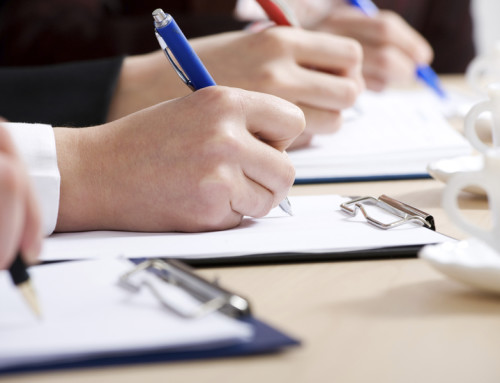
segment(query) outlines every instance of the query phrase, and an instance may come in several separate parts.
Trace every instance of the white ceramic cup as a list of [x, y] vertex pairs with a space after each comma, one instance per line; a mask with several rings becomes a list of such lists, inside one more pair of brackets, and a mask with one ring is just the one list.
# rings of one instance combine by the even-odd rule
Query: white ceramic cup
[[[444, 190], [442, 203], [444, 208], [448, 215], [455, 224], [467, 233], [483, 241], [489, 245], [500, 254], [500, 149], [490, 149], [483, 154], [484, 158], [483, 168], [477, 171], [457, 173], [449, 179]], [[462, 213], [458, 205], [458, 198], [461, 191], [469, 187], [477, 187], [482, 188], [486, 192], [493, 221], [490, 230], [486, 230], [470, 222]]]
[[466, 116], [464, 124], [464, 131], [465, 135], [474, 147], [481, 152], [485, 152], [492, 147], [483, 142], [479, 137], [476, 128], [476, 123], [478, 119], [483, 113], [490, 112], [492, 117], [491, 120], [492, 137], [493, 147], [500, 147], [500, 82], [493, 83], [488, 86], [488, 100], [483, 101], [473, 106]]
[[[470, 142], [481, 154], [483, 158], [483, 166], [480, 170], [459, 172], [450, 177], [444, 190], [442, 204], [447, 213], [454, 223], [464, 231], [488, 244], [500, 254], [500, 137], [500, 83], [489, 86], [489, 100], [480, 103], [473, 107], [466, 117], [465, 122], [465, 135]], [[490, 230], [486, 230], [472, 223], [462, 214], [458, 205], [458, 198], [461, 191], [473, 187], [483, 189], [487, 195], [493, 222]], [[493, 146], [489, 146], [480, 140], [475, 129], [475, 122], [482, 112], [491, 111], [493, 115], [493, 135], [494, 141]]]
[[477, 92], [482, 94], [486, 94], [488, 84], [500, 81], [500, 41], [497, 41], [490, 53], [475, 57], [468, 66], [466, 72], [466, 79], [469, 86]]

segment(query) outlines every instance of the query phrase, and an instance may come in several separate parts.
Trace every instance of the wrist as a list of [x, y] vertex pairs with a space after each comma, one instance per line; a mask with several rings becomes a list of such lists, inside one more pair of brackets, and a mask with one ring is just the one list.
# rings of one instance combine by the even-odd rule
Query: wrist
[[56, 231], [71, 231], [92, 230], [101, 228], [107, 214], [102, 193], [102, 175], [101, 164], [103, 159], [98, 150], [99, 144], [95, 138], [94, 130], [101, 127], [94, 128], [54, 128], [58, 165], [61, 177], [60, 198], [58, 215], [56, 227]]

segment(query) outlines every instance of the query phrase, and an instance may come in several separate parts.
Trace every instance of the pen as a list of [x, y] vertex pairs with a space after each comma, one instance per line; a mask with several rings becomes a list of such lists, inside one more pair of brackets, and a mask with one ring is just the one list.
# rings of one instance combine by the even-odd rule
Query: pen
[[[416, 76], [434, 91], [439, 97], [443, 99], [447, 97], [445, 92], [441, 84], [438, 76], [430, 66], [425, 64], [417, 64], [416, 69]], [[374, 17], [379, 11], [378, 7], [370, 0], [346, 0], [349, 4], [357, 8], [367, 16], [370, 17]]]
[[286, 26], [301, 27], [295, 15], [290, 8], [287, 3], [283, 0], [256, 0], [262, 8], [266, 13], [270, 20], [271, 20], [277, 25], [282, 26]]
[[[161, 9], [156, 9], [152, 14], [154, 20], [155, 34], [161, 48], [174, 69], [181, 79], [191, 90], [195, 91], [207, 87], [217, 85], [199, 58], [194, 51], [184, 35], [171, 15], [166, 13]], [[291, 205], [287, 197], [279, 205], [281, 209], [289, 215], [292, 215]], [[174, 57], [172, 58], [168, 51], [170, 51]]]
[[18, 253], [14, 261], [10, 267], [9, 270], [10, 275], [13, 282], [19, 290], [32, 310], [39, 319], [41, 316], [41, 311], [34, 290], [30, 281], [29, 275], [26, 270], [27, 268], [22, 258], [20, 253]]

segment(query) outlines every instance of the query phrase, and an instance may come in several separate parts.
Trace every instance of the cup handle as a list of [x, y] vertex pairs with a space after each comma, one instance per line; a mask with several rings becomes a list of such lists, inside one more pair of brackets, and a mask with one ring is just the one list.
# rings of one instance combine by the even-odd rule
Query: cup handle
[[479, 137], [475, 126], [477, 120], [482, 113], [489, 111], [492, 111], [493, 106], [490, 100], [484, 101], [475, 105], [471, 109], [467, 114], [465, 119], [464, 126], [465, 135], [471, 144], [479, 151], [483, 153], [487, 152], [491, 148], [483, 142]]
[[480, 84], [480, 80], [481, 74], [485, 72], [488, 68], [488, 60], [482, 57], [478, 57], [474, 59], [469, 65], [466, 71], [466, 80], [470, 87], [474, 89], [477, 92], [484, 94], [486, 90], [482, 88], [479, 84]]
[[[452, 176], [448, 181], [443, 193], [442, 204], [445, 210], [454, 223], [464, 231], [490, 244], [495, 242], [493, 232], [484, 230], [478, 226], [469, 222], [461, 212], [458, 203], [458, 194], [464, 189], [469, 186], [478, 185], [476, 186], [487, 185], [487, 178], [483, 173], [477, 172], [472, 173], [459, 173]], [[489, 194], [488, 190], [485, 191]]]

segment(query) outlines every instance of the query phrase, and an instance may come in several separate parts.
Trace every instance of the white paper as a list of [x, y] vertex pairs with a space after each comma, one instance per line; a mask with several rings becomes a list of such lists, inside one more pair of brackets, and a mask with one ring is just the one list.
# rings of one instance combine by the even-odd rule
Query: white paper
[[258, 219], [245, 217], [241, 225], [230, 230], [201, 233], [143, 233], [121, 232], [92, 232], [55, 234], [45, 240], [41, 259], [49, 260], [115, 257], [121, 255], [128, 257], [167, 257], [190, 258], [213, 258], [273, 253], [321, 253], [380, 248], [381, 247], [415, 245], [437, 243], [449, 240], [445, 236], [414, 224], [409, 224], [390, 230], [381, 230], [367, 223], [361, 213], [352, 218], [340, 210], [340, 204], [348, 199], [335, 195], [289, 197], [295, 215], [289, 217], [278, 208], [274, 209], [265, 217]]
[[[0, 271], [0, 363], [0, 369], [31, 363], [42, 363], [50, 361], [68, 361], [85, 359], [90, 356], [99, 356], [123, 354], [134, 354], [145, 351], [208, 347], [214, 344], [231, 344], [248, 340], [253, 334], [250, 326], [216, 312], [200, 319], [184, 319], [162, 306], [149, 290], [143, 289], [135, 295], [117, 285], [119, 276], [131, 269], [134, 264], [125, 260], [111, 260], [68, 262], [32, 267], [30, 273], [43, 314], [41, 321], [35, 317], [12, 284], [7, 271]], [[193, 298], [176, 287], [170, 285], [169, 299], [183, 305], [198, 304]]]
[[470, 144], [447, 123], [440, 109], [440, 100], [425, 92], [405, 91], [388, 91], [380, 94], [366, 92], [359, 98], [353, 112], [349, 112], [342, 127], [336, 134], [315, 136], [312, 141], [310, 147], [289, 152], [290, 157], [296, 169], [296, 181], [321, 178], [335, 178], [384, 177], [411, 175], [428, 175], [426, 168], [429, 163], [439, 159], [471, 154]]

